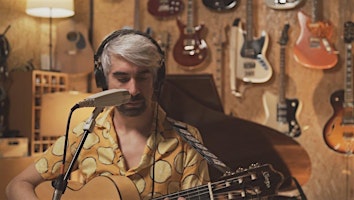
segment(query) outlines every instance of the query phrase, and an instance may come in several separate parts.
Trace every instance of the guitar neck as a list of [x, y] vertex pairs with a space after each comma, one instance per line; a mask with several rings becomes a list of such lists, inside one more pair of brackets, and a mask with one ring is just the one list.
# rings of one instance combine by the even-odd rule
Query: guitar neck
[[285, 45], [281, 45], [280, 48], [280, 60], [279, 83], [279, 103], [282, 104], [286, 104], [285, 91], [285, 86], [286, 88], [285, 81], [285, 52], [286, 50]]
[[352, 69], [353, 71], [352, 52], [352, 44], [350, 43], [346, 43], [346, 62], [345, 79], [344, 102], [344, 107], [352, 107], [353, 109], [353, 102], [354, 104], [353, 97], [353, 74]]
[[194, 33], [194, 17], [193, 15], [194, 3], [193, 1], [195, 0], [188, 0], [187, 7], [187, 16], [186, 31], [187, 33], [192, 34]]
[[253, 39], [253, 23], [252, 25], [253, 21], [253, 1], [251, 0], [247, 0], [246, 9], [247, 16], [246, 17], [246, 40], [248, 41], [252, 41]]
[[322, 12], [322, 5], [323, 5], [321, 1], [322, 0], [312, 0], [312, 23], [315, 23], [323, 20], [322, 14], [321, 10]]
[[140, 23], [140, 2], [139, 0], [135, 0], [134, 7], [134, 29], [137, 30], [141, 30]]

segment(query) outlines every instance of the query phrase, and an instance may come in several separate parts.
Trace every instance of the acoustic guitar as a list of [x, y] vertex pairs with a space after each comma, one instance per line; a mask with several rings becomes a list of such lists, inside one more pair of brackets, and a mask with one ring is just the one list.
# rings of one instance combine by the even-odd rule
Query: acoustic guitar
[[285, 78], [285, 55], [286, 45], [288, 41], [288, 32], [290, 25], [286, 24], [283, 29], [279, 42], [280, 46], [280, 61], [279, 84], [279, 94], [277, 100], [277, 96], [267, 91], [263, 94], [263, 102], [265, 110], [266, 120], [264, 123], [265, 125], [273, 128], [291, 137], [297, 137], [301, 135], [301, 130], [296, 118], [299, 113], [299, 99], [287, 99], [285, 93], [286, 89]]
[[58, 23], [57, 32], [55, 51], [55, 64], [54, 69], [65, 73], [72, 74], [89, 74], [92, 70], [93, 56], [94, 52], [92, 47], [88, 40], [88, 30], [84, 24], [76, 22], [72, 19], [66, 19]]
[[175, 16], [179, 14], [183, 11], [184, 5], [183, 1], [179, 0], [148, 0], [148, 12], [152, 15], [159, 18], [163, 18], [168, 17]]
[[238, 3], [238, 1], [236, 0], [204, 0], [202, 1], [204, 5], [205, 6], [210, 9], [213, 10], [222, 12], [230, 10], [234, 8], [235, 8]]
[[187, 25], [183, 24], [180, 19], [177, 19], [177, 24], [179, 29], [180, 35], [174, 46], [173, 51], [173, 56], [176, 62], [181, 65], [180, 67], [186, 70], [191, 70], [202, 67], [202, 63], [204, 62], [208, 55], [208, 47], [206, 42], [201, 35], [203, 31], [204, 25], [194, 26], [194, 0], [188, 0], [187, 11]]
[[316, 69], [328, 69], [334, 67], [338, 61], [338, 53], [335, 49], [332, 44], [331, 38], [333, 33], [333, 25], [328, 21], [323, 20], [320, 14], [320, 0], [312, 0], [312, 18], [311, 18], [301, 11], [298, 12], [298, 20], [300, 25], [301, 31], [293, 50], [295, 59], [296, 61], [306, 67]]
[[230, 49], [230, 63], [229, 63], [231, 78], [230, 82], [232, 91], [235, 96], [242, 96], [236, 85], [238, 80], [242, 80], [243, 83], [263, 83], [268, 81], [271, 77], [273, 73], [273, 70], [266, 57], [266, 52], [268, 44], [268, 35], [264, 30], [259, 38], [254, 38], [253, 27], [253, 0], [247, 0], [246, 9], [247, 14], [246, 23], [246, 31], [244, 31], [240, 22], [240, 19], [235, 19], [233, 24], [231, 28]]
[[[255, 164], [246, 169], [240, 169], [236, 171], [236, 173], [222, 177], [221, 179], [215, 182], [193, 188], [170, 194], [158, 197], [152, 199], [161, 200], [168, 198], [171, 200], [175, 200], [179, 197], [182, 196], [188, 199], [228, 199], [230, 196], [233, 199], [241, 199], [245, 200], [250, 199], [257, 199], [274, 196], [277, 192], [284, 179], [282, 174], [274, 170], [272, 166], [268, 164], [261, 165], [259, 164]], [[86, 184], [85, 185], [75, 184], [69, 185], [62, 197], [63, 200], [78, 199], [94, 200], [101, 199], [134, 200], [140, 200], [139, 194], [133, 182], [128, 178], [124, 176], [101, 176], [95, 178]], [[50, 182], [47, 181], [37, 186], [35, 192], [40, 199], [52, 199], [53, 189]]]
[[331, 95], [330, 100], [332, 107], [334, 111], [333, 114], [327, 122], [324, 127], [323, 135], [326, 143], [331, 149], [339, 153], [348, 154], [353, 154], [354, 150], [354, 116], [353, 77], [353, 59], [352, 44], [351, 44], [354, 40], [354, 22], [349, 22], [349, 21], [344, 24], [344, 40], [346, 48], [346, 66], [344, 78], [345, 79], [344, 90], [340, 90], [336, 91]]
[[305, 1], [303, 0], [265, 0], [265, 4], [270, 8], [277, 10], [281, 10], [292, 9], [296, 7], [301, 3]]

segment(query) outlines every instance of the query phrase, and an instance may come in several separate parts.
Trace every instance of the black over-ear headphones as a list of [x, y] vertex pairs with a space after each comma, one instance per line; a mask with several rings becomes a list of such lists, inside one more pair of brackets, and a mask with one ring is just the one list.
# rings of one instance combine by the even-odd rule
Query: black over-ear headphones
[[94, 56], [94, 71], [96, 83], [96, 86], [102, 88], [102, 89], [107, 91], [108, 87], [106, 79], [100, 59], [101, 56], [105, 46], [109, 42], [115, 38], [118, 37], [125, 35], [134, 34], [140, 35], [145, 37], [149, 39], [156, 47], [158, 51], [162, 56], [162, 58], [160, 66], [157, 71], [155, 83], [154, 88], [156, 94], [159, 94], [160, 91], [165, 77], [165, 70], [164, 53], [163, 51], [157, 42], [149, 35], [140, 31], [135, 30], [131, 29], [122, 29], [114, 32], [105, 38], [102, 42]]

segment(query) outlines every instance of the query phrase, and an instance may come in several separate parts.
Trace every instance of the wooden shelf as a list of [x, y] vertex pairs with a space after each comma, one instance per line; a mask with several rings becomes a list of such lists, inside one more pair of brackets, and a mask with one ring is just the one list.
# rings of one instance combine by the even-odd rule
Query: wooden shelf
[[9, 93], [10, 108], [9, 115], [9, 128], [12, 130], [18, 130], [22, 136], [28, 137], [29, 141], [29, 155], [33, 155], [41, 153], [47, 149], [58, 137], [43, 137], [40, 133], [40, 120], [42, 95], [48, 93], [68, 91], [68, 75], [64, 73], [35, 70], [27, 72], [18, 71], [11, 73], [12, 84]]

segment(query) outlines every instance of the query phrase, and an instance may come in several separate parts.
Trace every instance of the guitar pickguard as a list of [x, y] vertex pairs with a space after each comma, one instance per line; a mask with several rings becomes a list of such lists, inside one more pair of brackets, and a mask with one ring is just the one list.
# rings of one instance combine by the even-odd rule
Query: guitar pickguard
[[300, 102], [296, 99], [286, 99], [285, 104], [278, 104], [278, 97], [270, 92], [266, 91], [264, 94], [262, 99], [265, 110], [266, 119], [264, 123], [265, 125], [273, 128], [291, 137], [297, 137], [301, 135], [301, 130], [300, 126], [297, 121], [297, 116], [300, 111]]

